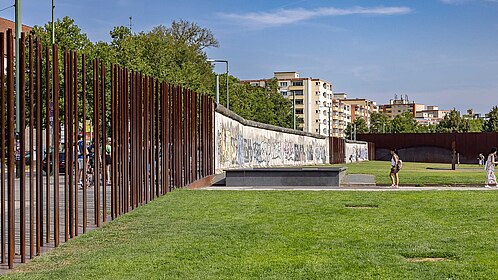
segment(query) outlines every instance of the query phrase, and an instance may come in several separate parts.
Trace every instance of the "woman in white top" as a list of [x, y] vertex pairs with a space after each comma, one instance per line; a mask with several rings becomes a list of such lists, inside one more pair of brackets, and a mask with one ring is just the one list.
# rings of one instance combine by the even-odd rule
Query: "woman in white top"
[[391, 167], [390, 176], [392, 184], [391, 187], [398, 188], [399, 180], [398, 171], [399, 173], [399, 167], [398, 163], [399, 161], [399, 157], [397, 154], [397, 153], [396, 149], [392, 148], [391, 149], [390, 151], [391, 155]]
[[497, 183], [495, 174], [494, 170], [495, 168], [496, 160], [495, 160], [497, 152], [497, 148], [494, 146], [491, 150], [490, 154], [489, 154], [485, 165], [485, 169], [487, 174], [485, 187], [496, 186]]

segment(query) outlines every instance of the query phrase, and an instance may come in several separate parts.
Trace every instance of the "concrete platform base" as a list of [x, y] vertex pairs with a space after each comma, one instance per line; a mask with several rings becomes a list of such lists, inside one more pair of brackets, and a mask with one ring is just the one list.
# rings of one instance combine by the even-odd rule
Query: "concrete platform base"
[[311, 167], [307, 168], [295, 167], [287, 167], [283, 168], [255, 168], [237, 169], [225, 170], [226, 174], [226, 187], [249, 186], [339, 186], [341, 183], [345, 175], [346, 168], [342, 167]]

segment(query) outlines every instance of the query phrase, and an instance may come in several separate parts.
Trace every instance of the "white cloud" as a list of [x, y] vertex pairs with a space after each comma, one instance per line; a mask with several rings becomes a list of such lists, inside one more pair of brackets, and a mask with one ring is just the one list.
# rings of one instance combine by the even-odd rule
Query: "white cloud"
[[276, 26], [304, 21], [312, 18], [332, 16], [359, 15], [377, 15], [381, 16], [409, 14], [413, 11], [411, 8], [405, 7], [380, 7], [372, 8], [356, 7], [345, 9], [330, 7], [322, 7], [324, 8], [310, 9], [305, 9], [301, 8], [293, 9], [281, 9], [271, 12], [258, 12], [242, 14], [228, 13], [220, 13], [221, 16], [225, 18], [230, 19], [244, 25], [259, 26], [263, 27]]

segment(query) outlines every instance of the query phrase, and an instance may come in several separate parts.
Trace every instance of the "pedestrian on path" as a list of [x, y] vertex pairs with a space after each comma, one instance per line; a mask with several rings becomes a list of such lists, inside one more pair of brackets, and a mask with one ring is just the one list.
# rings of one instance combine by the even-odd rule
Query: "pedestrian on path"
[[391, 187], [396, 188], [398, 188], [399, 182], [399, 174], [398, 176], [399, 168], [399, 158], [397, 150], [395, 148], [391, 148], [390, 150], [391, 156], [391, 167], [390, 176], [392, 184]]
[[107, 185], [111, 185], [111, 165], [112, 161], [111, 154], [111, 138], [107, 138], [107, 141], [105, 147], [105, 162], [106, 182]]
[[487, 174], [485, 187], [497, 186], [496, 185], [497, 183], [495, 174], [494, 170], [495, 170], [496, 159], [497, 149], [496, 147], [492, 147], [491, 150], [490, 154], [488, 155], [487, 160], [485, 166], [486, 174]]

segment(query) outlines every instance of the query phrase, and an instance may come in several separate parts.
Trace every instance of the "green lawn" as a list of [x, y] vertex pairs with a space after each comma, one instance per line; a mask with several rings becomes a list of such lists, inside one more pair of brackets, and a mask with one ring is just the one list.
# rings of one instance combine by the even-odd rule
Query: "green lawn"
[[[17, 269], [6, 279], [498, 279], [498, 191], [371, 192], [223, 191], [199, 191], [181, 190], [173, 192], [114, 221], [99, 229], [77, 238]], [[436, 262], [410, 262], [408, 258], [438, 257], [446, 260]], [[346, 206], [374, 206], [374, 208], [347, 208]]]
[[[400, 185], [415, 185], [419, 186], [426, 185], [484, 185], [486, 175], [484, 169], [478, 165], [466, 164], [459, 165], [456, 170], [451, 170], [451, 164], [420, 163], [408, 162], [403, 162], [403, 167], [399, 173], [400, 181]], [[346, 166], [348, 174], [370, 174], [375, 176], [376, 184], [381, 185], [390, 185], [391, 183], [389, 176], [390, 168], [390, 162], [384, 161], [370, 161], [366, 162], [338, 165], [333, 166]]]

